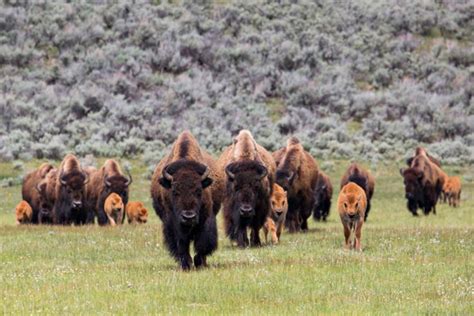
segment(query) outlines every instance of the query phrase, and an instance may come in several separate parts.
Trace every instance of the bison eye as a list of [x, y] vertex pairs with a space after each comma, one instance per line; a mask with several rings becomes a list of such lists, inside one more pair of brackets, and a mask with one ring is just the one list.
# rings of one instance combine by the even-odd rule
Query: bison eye
[[358, 203], [356, 203], [355, 206], [355, 208], [358, 208]]
[[344, 203], [344, 208], [348, 209], [347, 208], [347, 203]]

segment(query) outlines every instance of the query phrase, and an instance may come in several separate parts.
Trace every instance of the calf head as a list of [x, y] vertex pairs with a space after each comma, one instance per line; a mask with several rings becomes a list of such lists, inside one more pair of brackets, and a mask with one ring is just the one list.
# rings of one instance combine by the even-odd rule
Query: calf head
[[344, 212], [344, 216], [346, 221], [352, 222], [357, 221], [359, 220], [362, 212], [361, 208], [362, 206], [362, 200], [363, 196], [361, 195], [351, 194], [351, 193], [346, 195], [342, 205]]
[[173, 209], [173, 215], [178, 223], [189, 226], [196, 225], [199, 221], [200, 212], [203, 202], [203, 190], [212, 184], [213, 180], [209, 176], [210, 170], [206, 165], [193, 161], [183, 160], [179, 160], [170, 164], [163, 169], [159, 182], [165, 189], [170, 190], [171, 196], [171, 201]]
[[241, 217], [251, 217], [255, 215], [255, 208], [257, 203], [257, 199], [261, 197], [264, 193], [268, 191], [265, 187], [262, 181], [264, 179], [268, 172], [267, 168], [260, 163], [255, 161], [248, 161], [246, 162], [235, 162], [228, 165], [225, 170], [227, 175], [228, 183], [228, 187], [232, 193], [231, 197], [234, 211], [239, 213]]
[[277, 220], [285, 215], [288, 209], [287, 194], [287, 193], [288, 192], [284, 191], [282, 187], [274, 183], [273, 188], [273, 192], [271, 198], [272, 213], [272, 217]]

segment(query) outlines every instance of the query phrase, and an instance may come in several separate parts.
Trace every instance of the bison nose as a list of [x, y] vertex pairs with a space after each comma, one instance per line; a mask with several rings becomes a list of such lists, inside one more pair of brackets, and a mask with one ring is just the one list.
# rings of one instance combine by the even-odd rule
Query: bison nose
[[355, 218], [357, 214], [348, 214], [349, 218], [354, 219]]
[[250, 213], [254, 210], [253, 209], [250, 205], [243, 205], [240, 207], [240, 211], [241, 215], [247, 216], [251, 214]]
[[188, 221], [194, 219], [197, 215], [195, 211], [192, 211], [186, 210], [184, 211], [183, 211], [181, 215], [183, 220]]
[[82, 202], [80, 201], [73, 201], [72, 205], [73, 205], [74, 208], [80, 208], [82, 206]]

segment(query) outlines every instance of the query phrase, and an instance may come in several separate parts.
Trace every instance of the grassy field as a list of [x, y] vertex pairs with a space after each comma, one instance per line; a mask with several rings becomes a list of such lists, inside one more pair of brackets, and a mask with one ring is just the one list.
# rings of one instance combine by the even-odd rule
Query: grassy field
[[[441, 205], [436, 216], [413, 218], [406, 209], [402, 183], [398, 170], [402, 164], [379, 165], [375, 173], [377, 181], [372, 210], [362, 235], [363, 253], [344, 251], [342, 227], [334, 207], [327, 223], [310, 222], [310, 232], [303, 234], [283, 234], [281, 245], [241, 250], [232, 247], [223, 234], [221, 214], [219, 214], [219, 249], [208, 261], [211, 267], [199, 271], [181, 272], [163, 246], [160, 223], [152, 208], [149, 193], [149, 181], [144, 176], [146, 168], [138, 161], [132, 161], [134, 180], [130, 200], [144, 200], [151, 211], [149, 223], [142, 226], [125, 225], [117, 228], [81, 227], [15, 227], [13, 208], [20, 199], [20, 186], [0, 187], [0, 313], [7, 314], [223, 314], [305, 314], [312, 313], [389, 314], [474, 314], [474, 188], [472, 167], [447, 167], [448, 174], [465, 174], [461, 207], [456, 209]], [[0, 179], [21, 175], [41, 162], [35, 161], [25, 165], [24, 170], [13, 170], [13, 164], [0, 163]], [[336, 187], [347, 162], [335, 161], [328, 173]]]

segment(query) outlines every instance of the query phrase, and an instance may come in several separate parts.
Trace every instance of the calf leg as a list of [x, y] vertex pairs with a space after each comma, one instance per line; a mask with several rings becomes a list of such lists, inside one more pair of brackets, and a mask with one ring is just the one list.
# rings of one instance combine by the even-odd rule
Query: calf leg
[[277, 235], [277, 231], [275, 223], [272, 218], [267, 218], [267, 221], [265, 225], [268, 225], [269, 230], [270, 230], [272, 241], [273, 244], [277, 244], [279, 239]]
[[357, 224], [355, 232], [355, 248], [357, 251], [361, 251], [361, 230], [363, 225], [363, 221], [359, 221]]
[[345, 249], [350, 249], [351, 245], [350, 244], [350, 238], [351, 232], [349, 226], [345, 223], [343, 223], [344, 228], [345, 244]]

